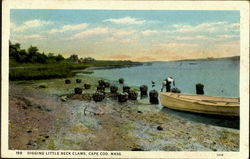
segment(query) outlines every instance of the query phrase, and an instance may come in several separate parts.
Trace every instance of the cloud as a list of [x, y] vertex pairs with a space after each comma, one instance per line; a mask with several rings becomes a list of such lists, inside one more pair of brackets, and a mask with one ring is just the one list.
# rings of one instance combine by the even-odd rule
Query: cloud
[[132, 34], [136, 32], [135, 30], [122, 30], [115, 29], [111, 30], [113, 36], [127, 36]]
[[240, 50], [240, 41], [235, 41], [231, 42], [227, 42], [215, 44], [217, 45], [215, 46], [221, 49], [222, 48], [230, 50], [233, 50], [231, 49], [236, 50], [237, 48], [238, 52], [239, 53], [240, 53], [239, 48]]
[[74, 39], [88, 37], [94, 35], [100, 35], [107, 34], [108, 32], [108, 28], [100, 27], [96, 27], [98, 28], [94, 28], [92, 29], [86, 30], [82, 32], [75, 34], [68, 39]]
[[38, 40], [45, 39], [45, 37], [41, 35], [37, 34], [33, 34], [29, 35], [20, 35], [14, 36], [18, 39], [34, 39]]
[[161, 32], [162, 31], [154, 30], [146, 30], [141, 32], [143, 33], [141, 34], [148, 36], [146, 35], [151, 35], [156, 34]]
[[239, 35], [234, 35], [226, 34], [222, 34], [224, 35], [219, 35], [217, 36], [218, 40], [227, 39], [235, 38], [239, 38]]
[[[163, 51], [161, 55], [163, 56], [160, 56], [160, 60], [167, 61], [171, 61], [183, 59], [190, 59], [190, 54], [186, 54], [182, 56], [178, 55], [180, 56], [177, 55], [174, 55], [174, 53], [170, 55], [168, 54], [164, 54], [164, 53]], [[192, 57], [191, 58], [192, 60]]]
[[235, 23], [231, 24], [227, 23], [229, 22], [224, 21], [221, 21], [217, 22], [208, 22], [199, 24], [194, 26], [192, 25], [184, 25], [176, 24], [171, 26], [175, 28], [176, 29], [172, 31], [176, 32], [180, 32], [182, 33], [189, 32], [207, 32], [212, 33], [217, 32], [222, 30], [226, 30], [224, 29], [229, 28], [237, 26]]
[[35, 28], [51, 24], [53, 23], [49, 21], [44, 21], [36, 19], [33, 20], [25, 21], [22, 25], [18, 26], [13, 23], [11, 23], [12, 30], [15, 32], [23, 32], [29, 29], [34, 28]]
[[115, 56], [110, 56], [109, 59], [116, 60], [127, 60], [131, 58], [131, 56], [127, 55], [113, 55]]
[[48, 32], [51, 34], [57, 33], [61, 33], [66, 31], [70, 31], [84, 29], [89, 25], [86, 23], [80, 23], [82, 24], [70, 25], [65, 25], [63, 26], [59, 29], [52, 29]]
[[162, 44], [157, 44], [157, 46], [162, 47], [176, 48], [181, 47], [193, 47], [197, 46], [197, 44], [183, 43], [160, 43]]
[[240, 30], [240, 23], [233, 23], [225, 27], [225, 31], [232, 32], [239, 32]]
[[16, 28], [16, 27], [15, 23], [11, 22], [10, 23], [10, 28], [12, 29]]
[[[217, 22], [211, 22], [203, 23], [195, 25], [191, 25], [175, 24], [171, 26], [168, 26], [171, 28], [164, 30], [145, 30], [141, 32], [142, 34], [146, 36], [158, 34], [169, 34], [184, 33], [213, 33], [221, 31], [231, 31], [233, 30], [237, 32], [240, 29], [237, 29], [237, 27], [239, 28], [239, 24], [237, 23], [233, 23], [229, 24], [228, 22], [224, 21], [221, 21]], [[200, 37], [195, 37], [198, 38], [202, 38]]]
[[127, 43], [132, 42], [132, 40], [136, 37], [132, 36], [130, 35], [132, 35], [137, 31], [135, 30], [123, 30], [113, 29], [109, 29], [109, 36], [103, 40], [107, 42], [112, 42]]
[[230, 39], [235, 38], [239, 38], [239, 35], [223, 34], [222, 35], [218, 35], [213, 37], [209, 36], [203, 36], [199, 35], [195, 36], [179, 36], [175, 37], [175, 39], [180, 41], [185, 40], [183, 41], [188, 40], [211, 40], [218, 41]]
[[129, 39], [124, 37], [131, 35], [137, 31], [133, 30], [128, 30], [116, 29], [104, 27], [96, 27], [98, 28], [89, 29], [79, 33], [75, 34], [74, 35], [70, 37], [70, 39], [74, 39], [87, 37], [95, 35], [103, 35], [107, 34], [111, 35], [107, 38], [105, 39], [108, 41], [113, 41], [117, 40], [121, 41], [123, 38], [123, 42], [129, 41], [127, 40]]
[[137, 57], [132, 60], [136, 61], [156, 61], [157, 59], [152, 57], [144, 56], [140, 56], [142, 57]]
[[130, 17], [123, 17], [125, 18], [120, 18], [114, 19], [112, 18], [103, 20], [103, 22], [109, 22], [117, 24], [128, 24], [126, 25], [133, 24], [143, 24], [147, 21], [143, 20], [140, 20], [136, 18]]
[[240, 23], [234, 23], [230, 25], [233, 27], [240, 28]]
[[209, 37], [203, 36], [197, 35], [199, 36], [178, 36], [177, 35], [176, 40], [181, 40], [179, 41], [184, 40], [205, 40], [209, 39]]
[[240, 54], [240, 41], [238, 40], [234, 41], [226, 42], [221, 42], [217, 43], [213, 46], [213, 50], [210, 50], [210, 54], [217, 57], [222, 57], [239, 56]]
[[104, 39], [104, 41], [109, 42], [115, 42], [124, 43], [128, 43], [132, 42], [132, 39], [128, 38], [122, 38], [116, 37], [110, 36], [112, 37], [106, 37], [108, 38]]

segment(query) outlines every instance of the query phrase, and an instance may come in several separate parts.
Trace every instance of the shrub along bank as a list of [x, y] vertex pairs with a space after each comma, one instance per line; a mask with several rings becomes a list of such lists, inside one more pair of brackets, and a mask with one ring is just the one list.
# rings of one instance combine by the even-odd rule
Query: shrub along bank
[[55, 55], [52, 53], [47, 54], [39, 52], [38, 48], [34, 46], [30, 46], [27, 50], [21, 49], [21, 45], [19, 43], [13, 44], [10, 41], [9, 46], [9, 62], [10, 60], [9, 67], [9, 80], [37, 80], [42, 79], [61, 78], [70, 77], [74, 76], [77, 72], [72, 70], [82, 70], [88, 67], [119, 67], [139, 65], [142, 63], [129, 61], [128, 60], [124, 61], [104, 61], [96, 60], [90, 57], [82, 58], [78, 58], [78, 55], [74, 54], [68, 58], [64, 58], [61, 54]]

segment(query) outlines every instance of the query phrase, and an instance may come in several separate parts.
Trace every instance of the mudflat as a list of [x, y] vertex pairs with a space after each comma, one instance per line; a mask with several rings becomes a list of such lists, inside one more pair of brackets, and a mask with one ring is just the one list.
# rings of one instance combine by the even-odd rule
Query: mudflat
[[[72, 84], [65, 84], [65, 79], [56, 79], [32, 81], [22, 81], [10, 82], [9, 91], [9, 149], [46, 150], [105, 150], [152, 151], [156, 150], [169, 151], [239, 151], [239, 130], [230, 128], [217, 126], [199, 122], [193, 122], [164, 110], [163, 106], [149, 104], [149, 98], [139, 99], [135, 101], [129, 100], [123, 104], [114, 99], [106, 97], [103, 101], [99, 102], [84, 98], [83, 95], [74, 95], [74, 87], [83, 87], [84, 83], [91, 84], [91, 89], [84, 89], [83, 94], [90, 94], [95, 92], [98, 84], [98, 78], [83, 75], [70, 78]], [[75, 83], [76, 78], [81, 78], [83, 83]], [[109, 88], [105, 90], [109, 93]], [[119, 86], [119, 92], [122, 86]], [[133, 89], [138, 90], [138, 88]]]

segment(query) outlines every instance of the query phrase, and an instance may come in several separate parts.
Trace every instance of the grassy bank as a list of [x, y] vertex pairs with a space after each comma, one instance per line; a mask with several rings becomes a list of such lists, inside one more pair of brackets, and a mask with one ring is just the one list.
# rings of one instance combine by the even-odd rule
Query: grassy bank
[[17, 80], [36, 80], [43, 79], [60, 78], [73, 77], [77, 72], [72, 70], [83, 70], [89, 67], [106, 67], [104, 66], [113, 67], [119, 67], [139, 65], [142, 63], [137, 62], [133, 62], [128, 60], [124, 61], [110, 61], [96, 60], [91, 57], [79, 58], [77, 54], [73, 54], [68, 58], [63, 57], [60, 53], [57, 55], [53, 53], [41, 53], [37, 47], [32, 45], [26, 50], [21, 48], [21, 43], [12, 43], [9, 40], [9, 79], [14, 81]]
[[122, 67], [139, 65], [141, 64], [137, 62], [125, 61], [93, 61], [95, 62], [85, 63], [76, 63], [78, 64], [70, 63], [66, 63], [46, 64], [23, 64], [15, 65], [14, 67], [10, 66], [9, 73], [9, 79], [14, 81], [17, 80], [35, 80], [44, 79], [59, 78], [63, 78], [70, 77], [74, 76], [76, 72], [72, 71], [75, 70], [81, 70], [85, 69], [89, 67]]

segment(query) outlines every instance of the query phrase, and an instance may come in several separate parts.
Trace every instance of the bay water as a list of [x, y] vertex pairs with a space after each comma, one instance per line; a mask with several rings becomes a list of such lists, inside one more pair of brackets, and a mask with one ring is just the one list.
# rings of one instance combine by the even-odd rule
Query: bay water
[[[144, 84], [148, 86], [149, 90], [155, 89], [160, 92], [162, 85], [163, 80], [170, 76], [174, 78], [175, 82], [175, 86], [180, 89], [182, 93], [192, 94], [196, 94], [196, 84], [201, 82], [204, 86], [205, 95], [215, 96], [234, 97], [240, 97], [239, 89], [240, 67], [240, 63], [239, 59], [233, 58], [225, 58], [223, 59], [217, 59], [185, 61], [163, 62], [152, 62], [152, 65], [145, 64], [141, 66], [131, 67], [118, 68], [106, 69], [94, 69], [94, 73], [89, 75], [95, 77], [107, 79], [112, 81], [116, 81], [120, 78], [124, 78], [126, 85], [133, 87], [138, 87]], [[240, 121], [238, 117], [227, 117], [213, 116], [173, 110], [165, 107], [162, 107], [161, 111], [166, 113], [166, 115], [171, 114], [187, 120], [187, 121], [204, 124], [230, 128], [239, 129], [239, 123]], [[155, 82], [155, 86], [152, 88], [152, 81]], [[118, 82], [114, 82], [113, 84], [118, 84]]]
[[[217, 96], [234, 97], [239, 97], [239, 68], [239, 60], [234, 58], [225, 58], [223, 59], [199, 60], [164, 62], [153, 62], [152, 65], [145, 65], [133, 67], [118, 68], [108, 69], [96, 69], [91, 76], [100, 77], [111, 80], [117, 80], [120, 78], [124, 78], [125, 82], [125, 85], [132, 86], [139, 86], [144, 84], [148, 86], [149, 90], [155, 89], [160, 92], [163, 80], [169, 77], [173, 77], [175, 81], [175, 87], [179, 88], [182, 93], [192, 94], [196, 94], [196, 89], [195, 84], [200, 83], [204, 85], [204, 89], [205, 95]], [[155, 86], [152, 88], [152, 81], [155, 82]]]

